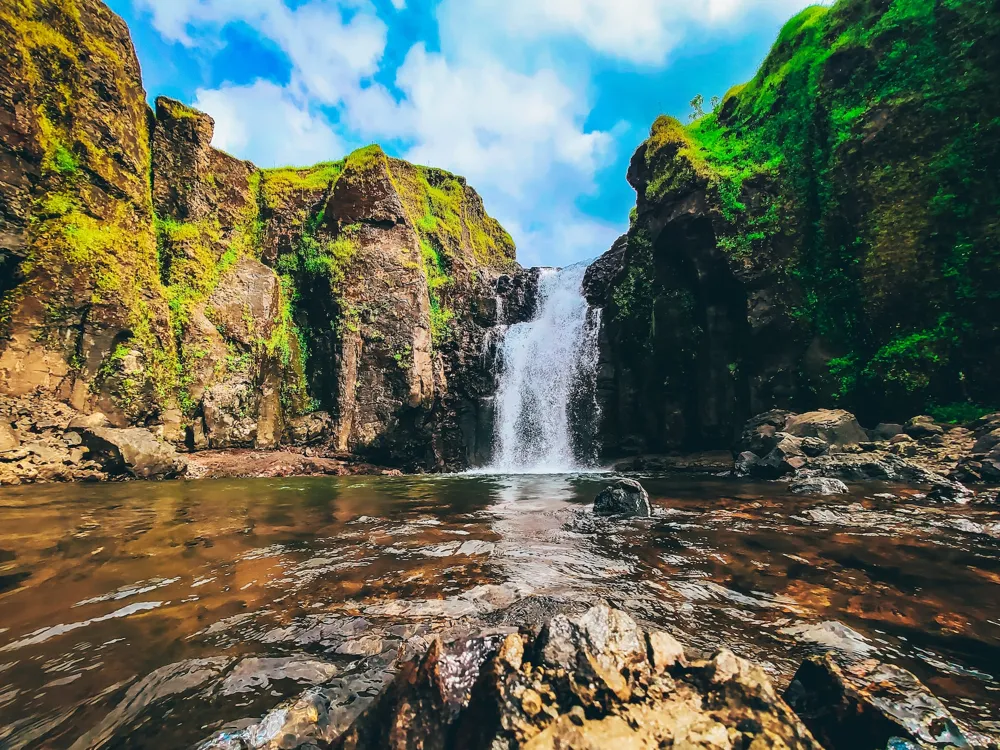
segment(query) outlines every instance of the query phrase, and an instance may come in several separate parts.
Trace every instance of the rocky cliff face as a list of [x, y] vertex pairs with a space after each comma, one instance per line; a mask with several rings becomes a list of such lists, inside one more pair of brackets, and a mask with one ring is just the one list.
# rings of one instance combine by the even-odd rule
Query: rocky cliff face
[[[480, 198], [460, 177], [388, 158], [376, 145], [313, 168], [262, 170], [210, 147], [214, 124], [209, 116], [162, 97], [150, 112], [127, 27], [98, 0], [16, 0], [0, 9], [0, 267], [0, 394], [41, 396], [107, 415], [115, 426], [155, 426], [166, 439], [191, 448], [270, 447], [318, 428], [336, 449], [415, 469], [465, 466], [485, 451], [483, 428], [492, 385], [483, 355], [488, 329], [497, 323], [497, 289], [518, 287], [499, 278], [518, 271], [511, 237], [486, 213]], [[330, 416], [311, 417], [306, 430], [301, 418], [320, 409]]]
[[639, 197], [630, 233], [591, 275], [591, 296], [606, 307], [602, 375], [609, 453], [728, 446], [745, 417], [775, 407], [803, 410], [839, 401], [867, 422], [898, 421], [931, 408], [967, 415], [997, 403], [1000, 259], [1000, 187], [995, 166], [1000, 155], [1000, 5], [993, 0], [923, 3], [906, 0], [840, 0], [834, 7], [811, 7], [788, 23], [754, 80], [729, 92], [713, 111], [687, 126], [662, 116], [632, 160], [628, 176]]

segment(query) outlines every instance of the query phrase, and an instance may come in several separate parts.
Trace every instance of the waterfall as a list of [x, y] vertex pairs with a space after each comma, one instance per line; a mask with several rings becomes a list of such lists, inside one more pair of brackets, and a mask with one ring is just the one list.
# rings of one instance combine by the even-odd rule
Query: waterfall
[[[508, 326], [498, 350], [498, 388], [495, 401], [496, 409], [493, 462], [488, 470], [501, 473], [564, 473], [582, 470], [593, 464], [595, 456], [589, 456], [598, 414], [595, 391], [600, 311], [591, 310], [583, 294], [582, 284], [587, 264], [581, 263], [561, 270], [543, 269], [539, 278], [538, 307], [533, 321]], [[580, 418], [592, 423], [581, 430]]]

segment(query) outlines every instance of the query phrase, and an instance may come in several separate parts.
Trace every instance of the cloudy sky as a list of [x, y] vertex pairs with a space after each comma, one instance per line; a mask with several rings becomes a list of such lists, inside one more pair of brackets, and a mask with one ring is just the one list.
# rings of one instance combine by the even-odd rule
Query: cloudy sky
[[809, 3], [804, 0], [106, 0], [132, 28], [150, 100], [163, 93], [205, 110], [216, 119], [215, 146], [264, 166], [303, 165], [340, 158], [354, 148], [378, 141], [390, 154], [465, 175], [517, 241], [522, 264], [562, 265], [600, 255], [624, 229], [635, 195], [624, 180], [629, 158], [659, 113], [686, 117], [693, 95], [716, 96], [752, 76], [784, 21]]

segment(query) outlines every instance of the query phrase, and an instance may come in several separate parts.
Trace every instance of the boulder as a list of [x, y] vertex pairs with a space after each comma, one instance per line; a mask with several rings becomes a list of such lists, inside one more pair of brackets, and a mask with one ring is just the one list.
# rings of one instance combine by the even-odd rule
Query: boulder
[[985, 454], [990, 452], [995, 448], [1000, 445], [1000, 427], [987, 432], [976, 432], [976, 441], [971, 451], [975, 454]]
[[819, 750], [820, 746], [775, 690], [762, 670], [724, 650], [709, 659], [687, 662], [682, 646], [667, 633], [642, 628], [626, 614], [600, 605], [575, 618], [557, 614], [542, 627], [540, 634], [517, 633], [474, 637], [445, 645], [436, 640], [420, 660], [404, 664], [397, 677], [331, 746], [335, 750], [402, 750], [406, 748], [434, 748], [438, 750], [489, 750], [495, 748], [530, 748], [534, 750], [620, 748], [692, 747], [721, 748], [745, 747]]
[[80, 436], [91, 457], [102, 465], [105, 471], [112, 475], [128, 475], [141, 479], [168, 479], [183, 475], [187, 467], [186, 460], [170, 445], [159, 440], [149, 431], [143, 428], [97, 428], [82, 429]]
[[212, 386], [205, 391], [203, 403], [204, 423], [207, 440], [211, 448], [216, 449], [247, 447], [254, 447], [257, 437], [260, 390], [254, 388], [248, 379], [234, 379]]
[[888, 441], [903, 432], [903, 425], [894, 423], [881, 423], [870, 431], [870, 438], [874, 441]]
[[633, 517], [651, 517], [651, 508], [648, 494], [639, 482], [631, 479], [620, 479], [613, 485], [606, 488], [599, 493], [594, 502], [594, 513], [601, 515], [613, 515]]
[[917, 440], [944, 435], [944, 429], [940, 426], [934, 423], [933, 418], [929, 416], [924, 415], [915, 417], [908, 421], [904, 427], [904, 433]]
[[823, 746], [829, 750], [881, 750], [892, 746], [889, 739], [900, 738], [921, 747], [986, 747], [987, 740], [964, 730], [938, 699], [909, 671], [871, 659], [857, 662], [843, 669], [829, 656], [811, 657], [802, 663], [783, 697]]
[[288, 420], [285, 429], [285, 441], [293, 445], [308, 445], [322, 442], [331, 432], [333, 425], [330, 415], [326, 412], [316, 412]]
[[67, 427], [67, 431], [81, 431], [86, 429], [111, 427], [111, 423], [107, 416], [100, 412], [96, 412], [88, 414], [82, 414], [78, 415], [71, 420]]
[[807, 460], [802, 449], [802, 441], [798, 438], [782, 432], [775, 434], [776, 446], [753, 466], [752, 475], [766, 479], [776, 479], [801, 469], [806, 465]]
[[822, 439], [814, 437], [804, 437], [801, 442], [801, 448], [804, 454], [809, 457], [816, 457], [829, 451], [829, 445]]
[[734, 467], [734, 474], [738, 477], [748, 477], [753, 475], [756, 464], [760, 461], [759, 457], [754, 453], [750, 451], [744, 451], [737, 456]]
[[862, 428], [853, 414], [843, 410], [818, 410], [811, 412], [789, 416], [784, 427], [784, 432], [799, 438], [817, 438], [831, 448], [842, 448], [870, 440], [867, 432]]
[[0, 452], [16, 450], [20, 446], [21, 442], [17, 431], [11, 425], [8, 421], [2, 420], [0, 423]]
[[791, 491], [796, 494], [831, 495], [846, 494], [850, 491], [846, 484], [840, 480], [826, 477], [805, 477], [794, 479], [790, 485]]
[[751, 452], [758, 456], [765, 456], [776, 446], [778, 441], [775, 436], [782, 431], [792, 412], [782, 410], [772, 410], [756, 416], [746, 423], [736, 448], [735, 453]]

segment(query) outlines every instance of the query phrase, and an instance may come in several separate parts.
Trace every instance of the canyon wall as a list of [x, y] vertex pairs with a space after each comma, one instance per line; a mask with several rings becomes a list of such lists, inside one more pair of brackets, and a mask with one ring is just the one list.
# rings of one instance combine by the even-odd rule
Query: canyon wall
[[587, 284], [592, 303], [605, 307], [600, 385], [604, 407], [604, 441], [607, 454], [728, 447], [746, 417], [776, 407], [800, 410], [837, 403], [857, 413], [864, 422], [899, 421], [928, 409], [945, 417], [970, 418], [1000, 403], [996, 387], [1000, 366], [1000, 31], [1000, 3], [990, 0], [841, 0], [831, 7], [810, 7], [789, 22], [753, 80], [728, 92], [711, 111], [687, 125], [662, 116], [633, 157], [627, 177], [639, 196], [629, 231], [590, 272]]
[[410, 469], [461, 468], [488, 455], [492, 429], [490, 398], [494, 386], [486, 348], [489, 330], [498, 322], [498, 289], [522, 289], [513, 242], [462, 177], [388, 158], [377, 145], [311, 168], [262, 169], [212, 148], [212, 118], [164, 97], [150, 110], [126, 24], [98, 0], [15, 0], [0, 7], [0, 383], [0, 395], [61, 400], [84, 412], [101, 411], [116, 425], [152, 426], [163, 438], [189, 449], [255, 447], [324, 440], [334, 449]]

